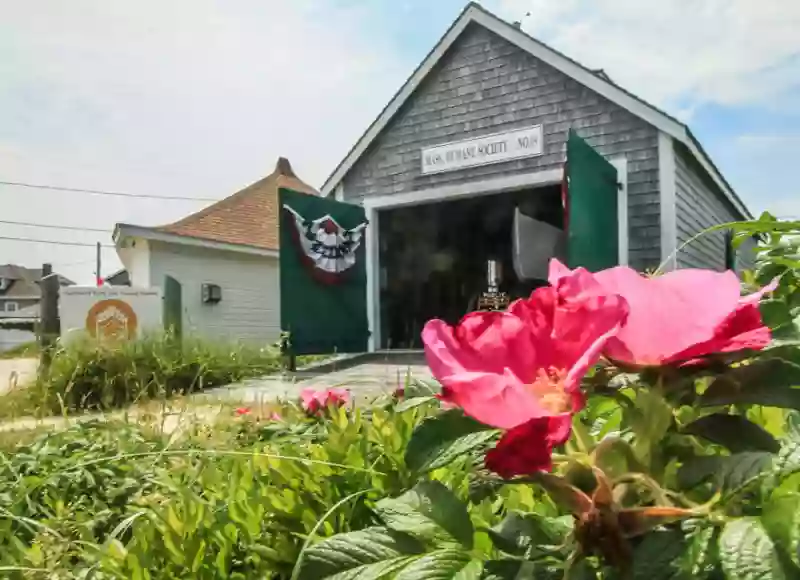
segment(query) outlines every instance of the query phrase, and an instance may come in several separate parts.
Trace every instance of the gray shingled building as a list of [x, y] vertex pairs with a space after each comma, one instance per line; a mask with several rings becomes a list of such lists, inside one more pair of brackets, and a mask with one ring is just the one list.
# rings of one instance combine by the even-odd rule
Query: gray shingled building
[[[686, 267], [722, 269], [733, 265], [734, 255], [723, 232], [705, 236], [674, 254], [685, 241], [709, 226], [752, 216], [686, 125], [615, 84], [603, 71], [592, 71], [524, 33], [519, 26], [505, 22], [476, 4], [469, 5], [328, 178], [321, 192], [342, 201], [363, 204], [371, 224], [367, 236], [368, 309], [375, 348], [414, 345], [417, 328], [393, 329], [392, 312], [419, 311], [419, 320], [439, 314], [443, 305], [464, 300], [464, 291], [431, 287], [431, 271], [444, 270], [471, 254], [479, 264], [486, 254], [474, 242], [494, 231], [511, 238], [513, 209], [535, 199], [541, 221], [557, 224], [562, 217], [541, 217], [558, 210], [567, 152], [568, 133], [589, 145], [616, 170], [617, 192], [608, 193], [607, 204], [615, 207], [603, 218], [603, 200], [590, 191], [582, 197], [603, 227], [584, 226], [574, 235], [583, 236], [584, 247], [613, 241], [616, 262], [640, 269]], [[745, 267], [752, 257], [752, 245], [739, 249], [735, 267]], [[437, 250], [455, 242], [469, 248], [455, 258]]]

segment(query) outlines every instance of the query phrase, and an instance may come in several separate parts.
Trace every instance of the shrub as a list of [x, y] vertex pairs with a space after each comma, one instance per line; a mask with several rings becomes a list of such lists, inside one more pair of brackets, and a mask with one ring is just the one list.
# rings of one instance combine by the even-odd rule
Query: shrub
[[[692, 333], [688, 360], [670, 351], [658, 359], [617, 359], [603, 342], [605, 357], [589, 372], [575, 371], [569, 385], [560, 365], [599, 358], [600, 346], [587, 355], [587, 335], [604, 300], [593, 283], [556, 285], [539, 293], [554, 299], [519, 303], [507, 313], [475, 314], [454, 334], [441, 325], [425, 338], [440, 348], [429, 355], [446, 388], [439, 395], [447, 409], [429, 392], [410, 384], [366, 410], [329, 405], [308, 416], [297, 403], [285, 405], [267, 422], [248, 409], [233, 410], [227, 420], [180, 439], [163, 440], [134, 427], [77, 426], [0, 456], [0, 570], [10, 578], [119, 579], [421, 580], [456, 579], [703, 580], [786, 580], [800, 577], [800, 426], [796, 262], [781, 246], [769, 247], [758, 263], [757, 282], [766, 283], [769, 263], [780, 264], [778, 289], [763, 305], [773, 341], [757, 310], [760, 296], [739, 299], [732, 277], [705, 272], [706, 285], [679, 293], [687, 311], [723, 286], [726, 313], [705, 331]], [[642, 333], [627, 336], [625, 355], [634, 353]], [[757, 231], [778, 227], [769, 220], [760, 220]], [[458, 371], [459, 365], [471, 365], [470, 374]], [[588, 323], [574, 324], [576, 312]]]
[[[404, 452], [415, 426], [434, 409], [429, 405], [398, 412], [392, 408], [377, 408], [367, 412], [332, 409], [326, 419], [309, 418], [299, 408], [289, 405], [281, 409], [282, 420], [265, 422], [233, 414], [231, 419], [170, 444], [130, 424], [87, 424], [74, 426], [61, 433], [45, 435], [11, 453], [0, 455], [0, 555], [0, 567], [46, 569], [53, 578], [81, 578], [91, 569], [102, 578], [289, 578], [307, 539], [322, 538], [367, 527], [375, 521], [372, 506], [383, 497], [398, 495], [413, 485], [416, 474], [405, 465]], [[449, 484], [466, 479], [454, 466], [446, 475]]]
[[143, 339], [112, 346], [86, 341], [59, 346], [53, 354], [52, 363], [26, 396], [29, 404], [48, 414], [58, 414], [64, 411], [105, 410], [123, 407], [139, 401], [185, 394], [273, 372], [280, 368], [280, 354], [272, 347], [260, 348], [228, 343], [215, 343], [197, 339], [173, 340], [166, 336], [152, 336]]
[[39, 356], [40, 351], [38, 343], [34, 341], [23, 343], [15, 346], [10, 349], [0, 352], [0, 359], [27, 358], [35, 358]]

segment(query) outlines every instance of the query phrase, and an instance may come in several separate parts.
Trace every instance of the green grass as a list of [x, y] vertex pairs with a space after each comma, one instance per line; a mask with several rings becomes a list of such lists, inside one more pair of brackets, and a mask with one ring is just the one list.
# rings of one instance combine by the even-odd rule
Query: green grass
[[12, 348], [12, 349], [0, 352], [0, 359], [29, 358], [37, 358], [40, 354], [39, 344], [35, 341], [30, 341], [32, 342], [23, 343]]
[[0, 396], [0, 418], [27, 416], [43, 416], [118, 409], [150, 400], [166, 400], [249, 378], [261, 376], [281, 370], [280, 353], [272, 345], [261, 348], [237, 344], [190, 339], [177, 342], [165, 336], [154, 336], [113, 346], [86, 341], [58, 347], [55, 351], [49, 368], [32, 384]]

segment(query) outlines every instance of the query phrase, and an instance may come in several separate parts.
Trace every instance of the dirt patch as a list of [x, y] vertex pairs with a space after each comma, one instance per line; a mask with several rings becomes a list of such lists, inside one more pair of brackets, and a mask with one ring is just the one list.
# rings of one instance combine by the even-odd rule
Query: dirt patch
[[35, 358], [21, 358], [15, 359], [0, 360], [0, 394], [4, 393], [16, 387], [22, 387], [35, 380], [39, 360]]

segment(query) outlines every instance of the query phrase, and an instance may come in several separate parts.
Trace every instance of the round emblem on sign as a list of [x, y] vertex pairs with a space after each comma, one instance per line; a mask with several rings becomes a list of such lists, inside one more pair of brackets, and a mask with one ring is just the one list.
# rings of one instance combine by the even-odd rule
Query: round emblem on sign
[[86, 320], [86, 328], [91, 336], [101, 340], [123, 340], [135, 338], [138, 322], [137, 317], [132, 307], [124, 301], [116, 299], [106, 299], [95, 303], [88, 312]]

